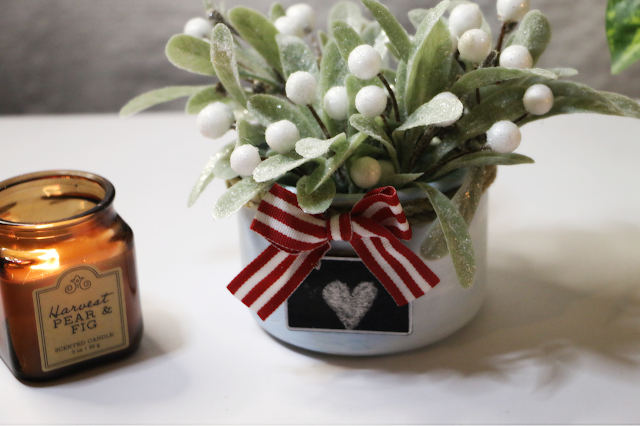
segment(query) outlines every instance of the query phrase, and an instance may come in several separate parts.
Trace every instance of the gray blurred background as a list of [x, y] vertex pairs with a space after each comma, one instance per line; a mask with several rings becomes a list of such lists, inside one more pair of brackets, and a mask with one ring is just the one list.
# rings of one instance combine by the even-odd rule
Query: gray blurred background
[[[173, 67], [164, 57], [164, 45], [171, 35], [181, 32], [187, 20], [195, 16], [205, 16], [201, 0], [0, 0], [0, 114], [21, 114], [115, 112], [129, 99], [143, 92], [168, 85], [207, 84], [212, 80], [206, 77], [192, 75]], [[552, 44], [537, 66], [544, 67], [572, 67], [580, 70], [580, 75], [572, 79], [588, 84], [597, 89], [619, 92], [640, 99], [640, 63], [617, 76], [610, 75], [610, 62], [604, 28], [605, 0], [531, 0], [532, 8], [540, 9], [550, 18], [554, 31]], [[437, 0], [383, 0], [396, 14], [407, 28], [411, 28], [406, 13], [413, 8], [435, 6]], [[494, 31], [494, 38], [499, 29], [495, 14], [495, 0], [478, 0]], [[336, 0], [308, 0], [318, 12], [320, 28], [325, 28], [327, 11]], [[243, 3], [267, 14], [271, 2], [252, 0], [227, 0], [227, 9]], [[175, 101], [162, 109], [181, 109], [185, 101]], [[285, 7], [300, 1], [281, 0]]]

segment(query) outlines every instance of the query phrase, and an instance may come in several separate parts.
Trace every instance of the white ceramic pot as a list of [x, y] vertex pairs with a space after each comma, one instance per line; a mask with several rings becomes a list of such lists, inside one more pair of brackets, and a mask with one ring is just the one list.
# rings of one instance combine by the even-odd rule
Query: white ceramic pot
[[[486, 275], [487, 212], [488, 197], [486, 191], [481, 199], [475, 216], [470, 226], [470, 232], [473, 242], [477, 264], [474, 285], [468, 289], [463, 289], [458, 282], [450, 256], [434, 261], [426, 261], [427, 265], [440, 278], [440, 282], [423, 296], [410, 303], [406, 311], [408, 327], [400, 332], [378, 331], [351, 329], [302, 328], [290, 326], [288, 305], [293, 299], [286, 302], [264, 321], [255, 316], [259, 325], [276, 338], [298, 347], [314, 351], [331, 354], [360, 356], [389, 354], [406, 351], [424, 346], [448, 336], [469, 322], [479, 310], [484, 298]], [[249, 229], [256, 211], [245, 207], [239, 212], [242, 263], [246, 266], [270, 245], [264, 238]], [[405, 243], [411, 250], [419, 255], [421, 245], [425, 238], [430, 223], [412, 227], [413, 239]], [[349, 252], [349, 247], [344, 247], [345, 242], [332, 242], [332, 251]], [[399, 192], [401, 202], [412, 194]], [[378, 292], [376, 297], [381, 297], [382, 292]], [[341, 200], [348, 203], [352, 200]]]

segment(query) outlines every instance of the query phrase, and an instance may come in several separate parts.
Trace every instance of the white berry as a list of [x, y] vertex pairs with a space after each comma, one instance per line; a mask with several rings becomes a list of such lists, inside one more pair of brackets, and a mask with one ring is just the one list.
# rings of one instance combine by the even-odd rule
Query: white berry
[[[454, 94], [450, 92], [442, 92], [434, 97], [433, 100], [446, 99], [452, 99], [459, 100], [459, 98]], [[462, 113], [462, 111], [460, 111], [460, 113], [457, 118], [450, 120], [438, 123], [433, 124], [438, 127], [447, 127], [452, 125], [461, 117]]]
[[210, 38], [213, 27], [210, 21], [206, 19], [200, 17], [196, 17], [189, 20], [186, 24], [184, 28], [183, 33], [197, 38]]
[[491, 39], [485, 32], [479, 29], [474, 29], [467, 31], [459, 38], [458, 45], [458, 49], [460, 53], [460, 57], [465, 60], [475, 63], [481, 63], [491, 51]]
[[251, 176], [256, 167], [261, 163], [261, 160], [258, 148], [249, 144], [242, 145], [235, 148], [230, 157], [230, 163], [232, 170], [242, 176]]
[[349, 101], [346, 87], [342, 86], [336, 86], [327, 91], [324, 98], [324, 110], [331, 119], [338, 120], [346, 120], [348, 116], [348, 105]]
[[350, 169], [350, 175], [354, 183], [359, 187], [364, 189], [374, 187], [380, 179], [382, 174], [382, 170], [379, 162], [371, 157], [361, 157], [353, 162]]
[[287, 16], [283, 16], [276, 19], [274, 25], [279, 32], [280, 33], [286, 35], [291, 35], [300, 37], [304, 37], [304, 29], [297, 20], [291, 17]]
[[287, 153], [295, 148], [295, 143], [300, 140], [300, 134], [298, 128], [290, 121], [286, 120], [282, 120], [268, 126], [265, 133], [266, 142], [273, 150], [281, 154]]
[[553, 106], [554, 102], [554, 96], [551, 90], [548, 86], [541, 84], [535, 84], [528, 88], [524, 95], [523, 102], [526, 110], [533, 115], [543, 115], [549, 112]]
[[205, 107], [197, 116], [197, 123], [200, 133], [204, 136], [213, 139], [221, 138], [227, 131], [229, 131], [234, 121], [234, 114], [230, 107], [223, 103], [219, 102], [214, 102]]
[[306, 32], [310, 32], [314, 29], [316, 22], [316, 16], [315, 12], [309, 5], [302, 3], [290, 6], [286, 11], [286, 16], [295, 19], [301, 26]]
[[487, 145], [494, 151], [500, 153], [509, 153], [517, 149], [521, 141], [521, 133], [517, 125], [510, 121], [501, 121], [494, 124], [487, 133]]
[[348, 66], [351, 73], [360, 79], [367, 80], [372, 78], [379, 74], [382, 64], [382, 59], [379, 53], [371, 46], [364, 44], [355, 48], [350, 54], [348, 60]]
[[499, 63], [501, 67], [524, 69], [532, 68], [533, 64], [533, 60], [529, 51], [526, 47], [518, 45], [511, 45], [503, 50], [503, 51], [500, 55]]
[[449, 28], [452, 33], [459, 37], [467, 31], [473, 29], [479, 29], [482, 24], [482, 14], [478, 5], [473, 3], [469, 3], [467, 4], [461, 4], [455, 7], [450, 14], [449, 23]]
[[298, 105], [304, 105], [304, 106], [312, 104], [317, 100], [317, 83], [313, 75], [307, 72], [302, 71], [298, 71], [291, 74], [287, 80], [285, 89], [287, 97], [293, 102]]
[[387, 95], [384, 89], [377, 86], [371, 85], [363, 88], [356, 94], [355, 105], [357, 110], [363, 115], [369, 117], [375, 117], [380, 115], [385, 111], [387, 103]]
[[530, 8], [530, 4], [529, 0], [497, 0], [497, 7], [498, 17], [500, 21], [505, 22], [515, 22], [519, 21], [528, 13]]

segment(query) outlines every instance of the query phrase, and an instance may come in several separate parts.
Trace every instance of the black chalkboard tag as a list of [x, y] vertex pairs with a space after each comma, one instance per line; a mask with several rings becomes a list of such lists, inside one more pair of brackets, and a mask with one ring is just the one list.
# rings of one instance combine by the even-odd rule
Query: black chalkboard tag
[[359, 258], [343, 257], [325, 257], [289, 298], [287, 302], [287, 314], [288, 328], [294, 330], [319, 331], [337, 331], [357, 333], [378, 333], [405, 334], [411, 333], [410, 304], [399, 307], [380, 283]]

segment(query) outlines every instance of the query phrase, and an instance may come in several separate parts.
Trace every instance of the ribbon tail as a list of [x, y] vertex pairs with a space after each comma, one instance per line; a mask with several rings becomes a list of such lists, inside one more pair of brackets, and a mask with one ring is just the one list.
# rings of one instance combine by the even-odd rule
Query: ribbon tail
[[298, 254], [291, 254], [280, 250], [272, 245], [265, 250], [238, 275], [227, 287], [232, 294], [255, 312], [263, 320], [269, 317], [297, 288], [309, 274], [324, 255], [331, 248], [328, 243], [314, 250], [302, 252]]
[[367, 268], [373, 273], [399, 306], [404, 305], [420, 297], [433, 287], [438, 284], [440, 280], [430, 268], [414, 253], [395, 238], [388, 238], [372, 237], [370, 238], [352, 238], [351, 244]]

